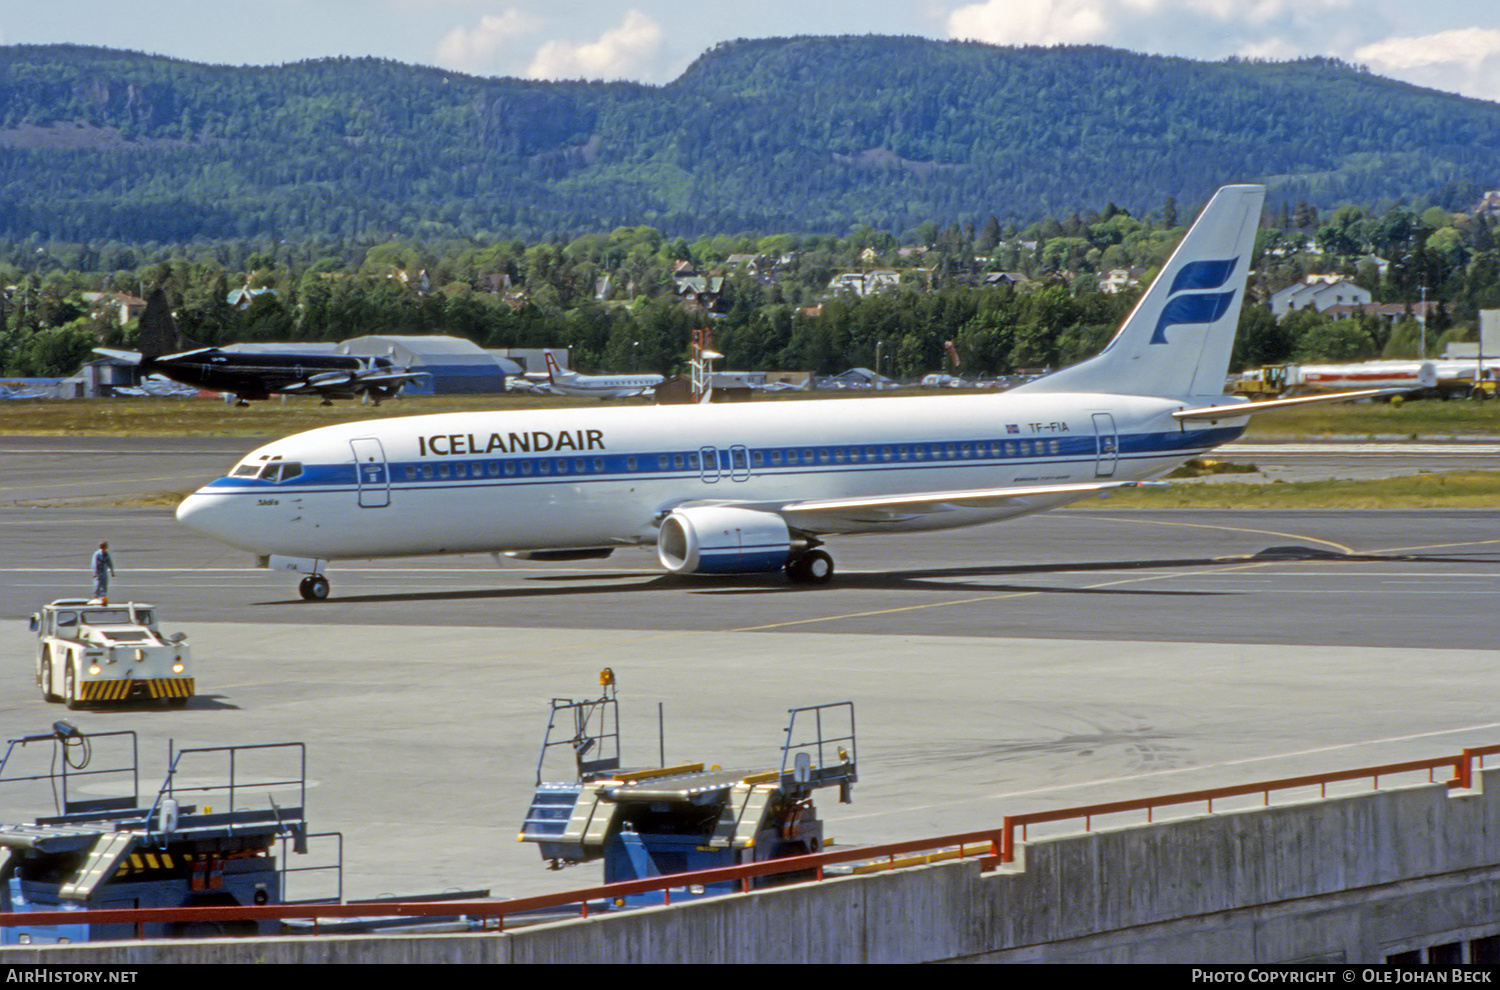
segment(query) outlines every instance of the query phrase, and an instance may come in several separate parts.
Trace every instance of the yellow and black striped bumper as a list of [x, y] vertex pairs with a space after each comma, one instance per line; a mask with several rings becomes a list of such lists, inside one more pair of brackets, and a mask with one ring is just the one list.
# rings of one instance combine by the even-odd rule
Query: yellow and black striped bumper
[[85, 681], [78, 686], [82, 701], [90, 702], [122, 701], [131, 698], [165, 699], [170, 698], [191, 698], [195, 690], [194, 677], [182, 678], [162, 678]]

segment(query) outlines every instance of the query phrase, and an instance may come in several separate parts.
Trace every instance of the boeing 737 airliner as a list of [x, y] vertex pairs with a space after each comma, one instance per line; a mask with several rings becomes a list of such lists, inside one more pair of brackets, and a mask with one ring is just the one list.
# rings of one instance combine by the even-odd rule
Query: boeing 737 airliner
[[[258, 555], [266, 566], [303, 573], [302, 596], [320, 600], [330, 592], [325, 569], [330, 560], [482, 552], [546, 559], [601, 557], [622, 546], [653, 546], [669, 572], [714, 574], [784, 571], [793, 582], [830, 581], [834, 561], [820, 546], [827, 535], [921, 531], [969, 526], [1043, 511], [1095, 493], [1138, 484], [1242, 434], [1250, 409], [1222, 392], [1264, 195], [1263, 186], [1226, 186], [1215, 195], [1110, 344], [1089, 360], [1003, 393], [991, 396], [830, 400], [810, 406], [801, 402], [442, 414], [325, 427], [264, 445], [178, 506], [178, 520], [198, 531]], [[1257, 402], [1254, 412], [1308, 401]]]

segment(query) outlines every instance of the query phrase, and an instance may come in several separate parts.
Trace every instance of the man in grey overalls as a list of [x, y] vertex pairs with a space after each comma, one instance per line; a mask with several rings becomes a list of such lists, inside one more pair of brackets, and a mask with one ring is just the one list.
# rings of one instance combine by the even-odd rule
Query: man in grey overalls
[[100, 599], [102, 604], [107, 604], [107, 595], [109, 578], [114, 575], [112, 560], [108, 552], [108, 542], [101, 542], [98, 550], [93, 556], [92, 565], [95, 582], [94, 591], [94, 597]]

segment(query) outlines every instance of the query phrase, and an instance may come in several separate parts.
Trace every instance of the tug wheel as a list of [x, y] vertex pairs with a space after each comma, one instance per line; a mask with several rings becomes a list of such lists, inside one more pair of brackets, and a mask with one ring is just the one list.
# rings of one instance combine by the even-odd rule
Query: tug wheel
[[70, 662], [65, 673], [64, 697], [67, 707], [71, 710], [76, 710], [82, 707], [82, 699], [78, 695], [78, 688], [74, 666]]

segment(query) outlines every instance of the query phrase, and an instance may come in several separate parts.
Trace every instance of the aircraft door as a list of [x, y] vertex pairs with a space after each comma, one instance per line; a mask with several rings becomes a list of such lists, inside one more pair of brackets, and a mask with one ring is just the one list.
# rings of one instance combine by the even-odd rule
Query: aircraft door
[[1095, 477], [1103, 478], [1114, 476], [1118, 458], [1118, 437], [1113, 416], [1109, 413], [1093, 413], [1093, 418], [1096, 434], [1096, 464]]
[[382, 446], [377, 438], [360, 438], [349, 441], [354, 453], [357, 483], [359, 492], [358, 503], [361, 507], [384, 507], [390, 504], [389, 472]]
[[750, 477], [750, 460], [748, 448], [743, 445], [733, 445], [729, 450], [729, 466], [731, 479], [736, 482], [748, 481]]
[[705, 483], [717, 483], [720, 479], [721, 473], [718, 448], [710, 446], [705, 446], [700, 449], [700, 472], [701, 480]]

